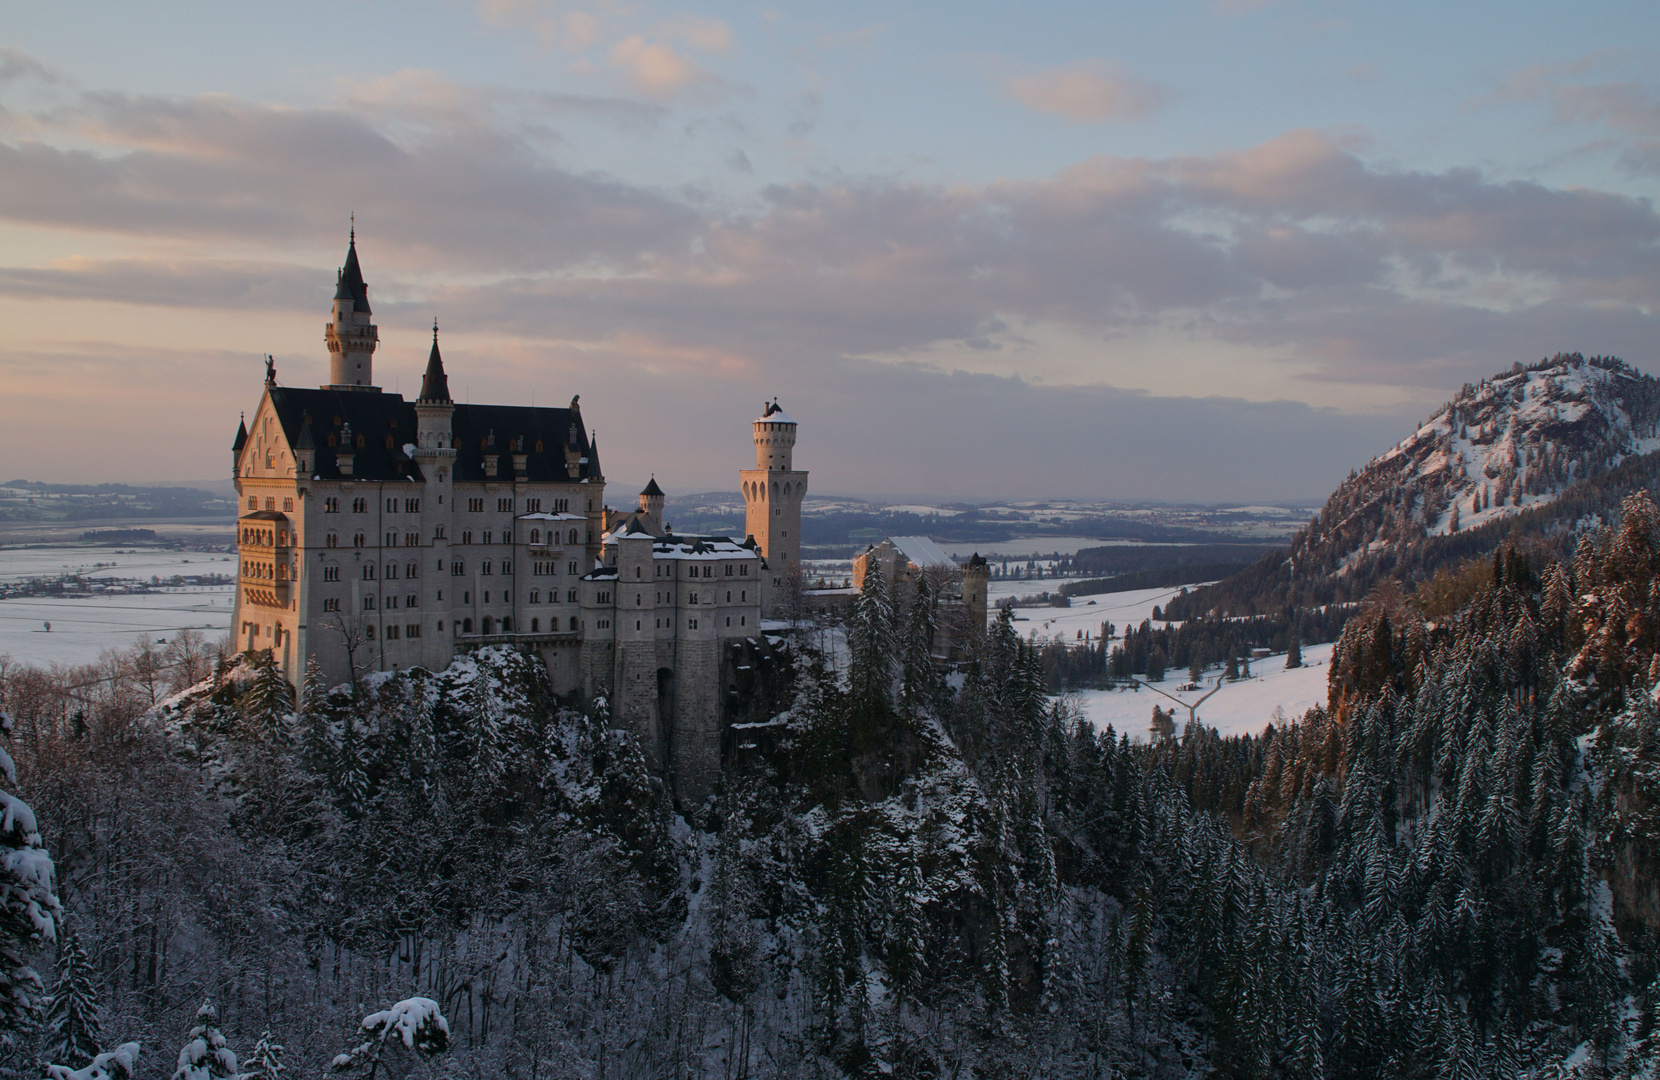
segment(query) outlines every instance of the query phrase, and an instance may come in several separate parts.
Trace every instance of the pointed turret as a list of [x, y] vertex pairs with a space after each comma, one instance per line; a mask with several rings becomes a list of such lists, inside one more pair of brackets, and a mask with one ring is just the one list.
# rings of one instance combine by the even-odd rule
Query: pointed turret
[[242, 449], [245, 445], [248, 438], [248, 434], [245, 423], [245, 412], [239, 420], [239, 427], [233, 443], [233, 454], [239, 454]]
[[600, 466], [597, 444], [597, 432], [590, 438], [590, 446], [588, 454], [589, 462], [588, 476], [597, 481], [603, 481], [603, 473]]
[[433, 327], [433, 340], [427, 365], [422, 382], [419, 402], [429, 404], [453, 404], [448, 388], [447, 377], [442, 361], [438, 340], [438, 326], [435, 319]]
[[646, 487], [639, 493], [639, 504], [641, 513], [652, 515], [656, 520], [661, 520], [666, 497], [664, 492], [657, 484], [653, 475]]
[[378, 344], [378, 329], [371, 321], [371, 312], [364, 280], [355, 246], [355, 230], [354, 226], [344, 266], [339, 270], [330, 323], [326, 324], [325, 339], [331, 355], [329, 388], [375, 390], [372, 373], [372, 356]]

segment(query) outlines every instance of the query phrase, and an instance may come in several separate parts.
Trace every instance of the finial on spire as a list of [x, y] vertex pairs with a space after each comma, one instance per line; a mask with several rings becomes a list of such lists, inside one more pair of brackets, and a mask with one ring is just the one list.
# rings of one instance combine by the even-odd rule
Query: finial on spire
[[436, 316], [433, 321], [433, 339], [435, 344], [437, 342], [438, 334], [438, 321]]
[[355, 211], [352, 211], [350, 215], [350, 221], [351, 225], [350, 230], [350, 243], [355, 245]]

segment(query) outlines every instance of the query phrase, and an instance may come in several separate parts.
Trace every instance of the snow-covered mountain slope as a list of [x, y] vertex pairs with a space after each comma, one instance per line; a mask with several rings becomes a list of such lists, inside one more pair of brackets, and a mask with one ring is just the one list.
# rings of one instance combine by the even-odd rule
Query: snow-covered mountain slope
[[1525, 513], [1515, 527], [1531, 531], [1555, 531], [1575, 517], [1617, 508], [1625, 487], [1652, 485], [1647, 455], [1660, 450], [1660, 382], [1615, 358], [1586, 357], [1567, 353], [1466, 386], [1407, 437], [1345, 480], [1284, 554], [1271, 557], [1166, 609], [1166, 617], [1187, 618], [1207, 613], [1266, 614], [1361, 599], [1379, 581], [1392, 577], [1410, 589], [1443, 568], [1491, 550], [1508, 528], [1482, 528]]
[[1563, 356], [1468, 386], [1404, 441], [1371, 463], [1335, 493], [1332, 502], [1359, 506], [1380, 496], [1391, 497], [1405, 512], [1374, 540], [1394, 540], [1412, 532], [1444, 535], [1554, 500], [1567, 485], [1632, 456], [1660, 449], [1658, 383], [1617, 360], [1583, 359], [1576, 354]]

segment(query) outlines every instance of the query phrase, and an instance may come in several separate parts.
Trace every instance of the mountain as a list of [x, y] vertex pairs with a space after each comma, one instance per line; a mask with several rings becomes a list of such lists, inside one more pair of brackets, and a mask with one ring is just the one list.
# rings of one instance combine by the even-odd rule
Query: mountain
[[1395, 578], [1410, 590], [1456, 562], [1492, 551], [1502, 540], [1543, 542], [1559, 548], [1568, 543], [1577, 518], [1616, 510], [1624, 495], [1650, 482], [1660, 457], [1660, 382], [1613, 357], [1586, 357], [1565, 353], [1465, 387], [1409, 436], [1341, 483], [1309, 526], [1293, 537], [1289, 550], [1266, 557], [1232, 578], [1184, 597], [1166, 611], [1169, 618], [1189, 618], [1212, 612], [1234, 615], [1274, 613], [1359, 600], [1384, 578]]

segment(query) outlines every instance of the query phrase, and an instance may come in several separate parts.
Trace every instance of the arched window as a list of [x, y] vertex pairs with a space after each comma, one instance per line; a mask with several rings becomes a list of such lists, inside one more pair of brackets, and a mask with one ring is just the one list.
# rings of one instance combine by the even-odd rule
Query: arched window
[[535, 545], [539, 545], [541, 542], [541, 533], [539, 529], [531, 529], [530, 544]]
[[364, 532], [357, 532], [354, 536], [353, 543], [355, 548], [363, 548], [366, 544], [366, 538]]
[[472, 633], [472, 620], [469, 618], [464, 620], [462, 625], [464, 633]]
[[531, 631], [534, 633], [539, 631], [539, 618], [532, 618]]
[[570, 618], [570, 630], [575, 631], [579, 629], [578, 619], [575, 615]]
[[577, 537], [578, 535], [576, 529], [571, 529], [568, 534], [568, 543], [573, 545], [577, 543]]
[[501, 621], [501, 631], [504, 633], [510, 633], [512, 630], [512, 621], [510, 616], [504, 616]]

